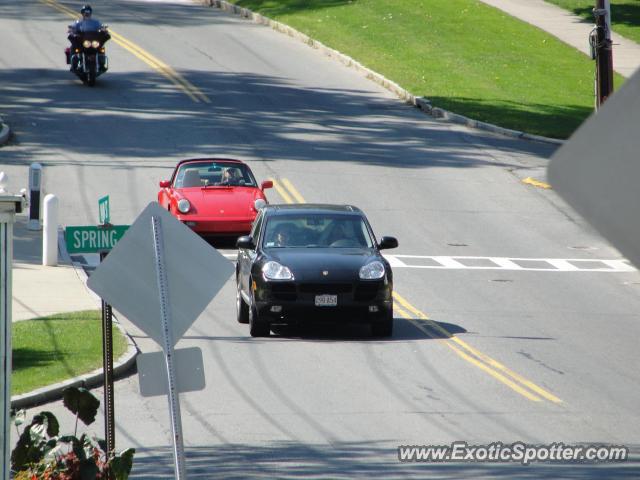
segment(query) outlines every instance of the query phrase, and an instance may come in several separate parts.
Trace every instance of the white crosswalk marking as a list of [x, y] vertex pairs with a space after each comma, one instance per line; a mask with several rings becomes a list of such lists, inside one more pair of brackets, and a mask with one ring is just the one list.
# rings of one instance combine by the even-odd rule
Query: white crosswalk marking
[[[395, 255], [385, 254], [384, 256], [393, 268], [469, 270], [533, 271], [542, 272], [594, 272], [613, 273], [636, 272], [636, 268], [625, 259], [568, 259], [546, 258], [519, 258], [497, 257], [462, 256]], [[89, 254], [80, 260], [82, 256], [74, 255], [73, 260], [87, 268], [94, 269], [99, 263], [98, 255]], [[228, 250], [220, 250], [221, 254], [230, 260], [235, 261], [237, 257], [237, 251]]]
[[612, 268], [617, 269], [621, 271], [636, 271], [636, 270], [632, 265], [631, 266], [627, 260], [604, 260], [603, 263], [604, 263]]
[[517, 264], [511, 260], [507, 258], [492, 257], [488, 259], [495, 263], [500, 269], [509, 270], [522, 270], [522, 267]]
[[561, 271], [576, 271], [580, 269], [575, 265], [566, 260], [560, 259], [550, 259], [546, 261]]
[[385, 257], [389, 263], [392, 268], [400, 268], [408, 266], [401, 260], [395, 256], [389, 255], [385, 255]]
[[443, 267], [452, 269], [465, 268], [465, 266], [451, 257], [441, 256], [435, 256], [431, 258], [442, 265]]
[[389, 261], [393, 268], [438, 269], [496, 270], [555, 272], [605, 272], [610, 273], [633, 272], [638, 270], [625, 259], [610, 260], [606, 259], [568, 259], [546, 258], [520, 258], [465, 256], [436, 256], [414, 255], [397, 255], [385, 254], [385, 258]]

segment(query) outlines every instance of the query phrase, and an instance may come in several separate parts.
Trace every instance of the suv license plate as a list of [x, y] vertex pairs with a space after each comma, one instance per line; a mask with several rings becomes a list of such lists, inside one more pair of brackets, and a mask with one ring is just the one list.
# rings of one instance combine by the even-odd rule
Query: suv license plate
[[315, 298], [315, 306], [319, 306], [323, 307], [330, 306], [337, 306], [337, 295], [328, 295], [324, 294], [326, 295], [316, 295]]

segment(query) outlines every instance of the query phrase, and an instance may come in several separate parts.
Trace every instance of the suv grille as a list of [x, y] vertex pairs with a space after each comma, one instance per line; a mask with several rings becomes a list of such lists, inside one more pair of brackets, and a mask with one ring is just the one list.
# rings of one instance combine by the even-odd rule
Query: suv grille
[[328, 283], [302, 283], [299, 288], [301, 293], [331, 294], [341, 294], [350, 293], [352, 290], [352, 285], [347, 283], [338, 283], [334, 284]]

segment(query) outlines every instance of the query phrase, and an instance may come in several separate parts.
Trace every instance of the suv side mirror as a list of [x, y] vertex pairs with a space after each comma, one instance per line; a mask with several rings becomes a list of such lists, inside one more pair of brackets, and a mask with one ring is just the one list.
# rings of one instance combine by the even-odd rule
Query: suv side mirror
[[237, 239], [236, 245], [238, 249], [245, 249], [254, 250], [256, 246], [255, 245], [253, 238], [250, 236], [242, 236]]
[[269, 180], [265, 180], [267, 181], [263, 181], [261, 185], [261, 189], [264, 190], [269, 188], [273, 188], [273, 181]]
[[398, 241], [395, 237], [385, 236], [381, 238], [381, 239], [378, 246], [378, 249], [382, 250], [383, 249], [388, 249], [397, 248], [398, 246]]
[[168, 188], [170, 185], [170, 181], [166, 180], [164, 180], [159, 182], [159, 186], [162, 188]]

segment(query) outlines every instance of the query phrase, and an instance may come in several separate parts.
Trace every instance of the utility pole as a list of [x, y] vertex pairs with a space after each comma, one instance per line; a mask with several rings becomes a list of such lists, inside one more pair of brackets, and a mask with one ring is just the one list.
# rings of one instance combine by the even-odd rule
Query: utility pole
[[596, 111], [600, 107], [613, 92], [613, 66], [612, 51], [611, 28], [611, 15], [610, 0], [596, 0], [596, 4], [593, 12], [596, 23], [595, 29], [592, 33], [590, 40], [592, 48], [592, 54], [596, 62], [596, 79], [595, 83], [596, 97]]

